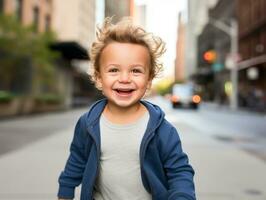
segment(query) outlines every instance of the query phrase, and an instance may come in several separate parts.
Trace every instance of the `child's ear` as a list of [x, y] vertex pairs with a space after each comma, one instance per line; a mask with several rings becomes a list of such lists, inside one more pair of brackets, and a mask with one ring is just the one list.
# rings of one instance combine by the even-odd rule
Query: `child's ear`
[[151, 89], [152, 83], [152, 79], [148, 79], [150, 80], [148, 81], [146, 89], [149, 90]]
[[96, 77], [96, 84], [95, 84], [97, 89], [102, 90], [102, 80], [100, 76], [98, 74]]

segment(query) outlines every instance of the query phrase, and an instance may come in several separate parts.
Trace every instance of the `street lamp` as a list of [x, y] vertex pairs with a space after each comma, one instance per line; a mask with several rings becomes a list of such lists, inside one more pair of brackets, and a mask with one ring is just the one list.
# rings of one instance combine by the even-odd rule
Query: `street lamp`
[[230, 26], [221, 21], [211, 18], [210, 20], [210, 24], [217, 28], [225, 33], [230, 36], [230, 56], [232, 60], [231, 59], [232, 62], [230, 68], [230, 77], [232, 84], [232, 93], [230, 97], [230, 107], [232, 110], [236, 110], [238, 107], [238, 71], [237, 66], [238, 46], [238, 25], [235, 19], [232, 19], [231, 22]]

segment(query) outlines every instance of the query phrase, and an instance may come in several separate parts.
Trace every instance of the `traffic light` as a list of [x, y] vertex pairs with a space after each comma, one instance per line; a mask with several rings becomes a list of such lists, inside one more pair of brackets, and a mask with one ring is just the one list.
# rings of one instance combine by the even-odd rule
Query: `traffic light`
[[204, 52], [203, 56], [204, 60], [208, 62], [209, 63], [214, 63], [216, 61], [217, 55], [215, 51], [213, 50], [209, 50], [205, 52]]

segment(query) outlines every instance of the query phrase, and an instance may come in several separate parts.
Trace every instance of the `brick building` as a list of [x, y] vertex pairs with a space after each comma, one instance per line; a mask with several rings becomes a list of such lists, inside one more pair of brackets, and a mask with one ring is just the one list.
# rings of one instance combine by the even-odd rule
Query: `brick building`
[[[89, 83], [88, 75], [81, 70], [82, 66], [88, 70], [88, 50], [91, 43], [95, 37], [95, 0], [73, 0], [69, 1], [53, 0], [0, 0], [0, 14], [11, 15], [15, 16], [24, 26], [34, 25], [33, 26], [37, 34], [43, 32], [51, 30], [57, 34], [57, 42], [51, 45], [51, 48], [61, 52], [62, 56], [55, 64], [56, 82], [54, 86], [58, 95], [64, 96], [63, 108], [67, 108], [70, 107], [75, 99], [73, 97], [81, 95], [85, 96], [89, 98], [96, 93], [93, 85]], [[33, 85], [34, 74], [34, 70], [30, 70], [32, 64], [26, 64], [22, 67], [26, 73], [27, 78], [23, 78], [23, 84]], [[49, 92], [43, 85], [34, 86], [39, 89], [33, 91], [30, 87], [27, 92], [32, 96], [45, 92]], [[33, 104], [26, 102], [27, 106], [26, 107], [23, 102], [19, 104], [23, 107], [28, 109], [18, 112], [26, 113], [31, 112], [35, 109]], [[15, 82], [20, 79], [16, 78]], [[21, 92], [25, 94], [25, 90]], [[81, 60], [86, 61], [82, 63]]]
[[[238, 43], [237, 70], [238, 78], [237, 99], [239, 107], [242, 108], [258, 111], [266, 111], [266, 26], [266, 15], [265, 11], [266, 5], [266, 0], [259, 0], [255, 1], [249, 0], [242, 1], [238, 0], [219, 0], [213, 8], [209, 9], [209, 20], [198, 37], [198, 72], [202, 72], [195, 75], [197, 82], [203, 86], [204, 96], [205, 100], [214, 101], [221, 104], [229, 104], [231, 87], [231, 71], [228, 67], [227, 58], [230, 53], [231, 45], [231, 39], [229, 34], [216, 27], [213, 21], [217, 20], [229, 27], [231, 27], [230, 21], [234, 18], [238, 24]], [[212, 62], [206, 62], [203, 54], [210, 50], [214, 50], [216, 53], [216, 59]]]
[[44, 1], [26, 0], [28, 1], [18, 0], [1, 0], [1, 5], [3, 13], [7, 14], [8, 15], [14, 14], [23, 25], [34, 25], [34, 26], [38, 32], [43, 32], [43, 31], [51, 29], [51, 25], [52, 13], [53, 9], [51, 0]]
[[266, 5], [266, 0], [255, 0], [257, 1], [247, 0], [243, 1], [237, 0], [237, 14], [239, 25], [239, 51], [241, 59], [238, 65], [239, 69], [239, 100], [240, 106], [247, 107], [257, 110], [266, 110], [266, 11], [265, 13]]

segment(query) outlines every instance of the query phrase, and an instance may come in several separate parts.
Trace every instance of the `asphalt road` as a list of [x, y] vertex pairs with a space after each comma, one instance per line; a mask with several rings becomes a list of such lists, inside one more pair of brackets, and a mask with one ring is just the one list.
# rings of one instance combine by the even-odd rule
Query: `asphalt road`
[[49, 113], [41, 114], [37, 114], [25, 116], [19, 116], [14, 118], [2, 119], [0, 122], [0, 156], [7, 153], [11, 151], [18, 150], [36, 141], [41, 140], [69, 127], [74, 127], [76, 121], [81, 113], [84, 112], [85, 108], [80, 109], [75, 109], [66, 111]]

